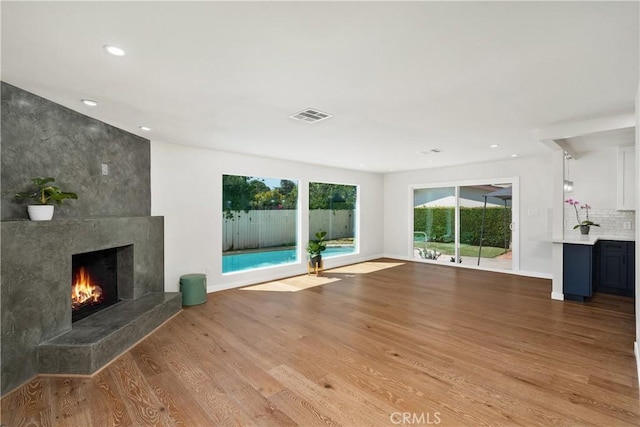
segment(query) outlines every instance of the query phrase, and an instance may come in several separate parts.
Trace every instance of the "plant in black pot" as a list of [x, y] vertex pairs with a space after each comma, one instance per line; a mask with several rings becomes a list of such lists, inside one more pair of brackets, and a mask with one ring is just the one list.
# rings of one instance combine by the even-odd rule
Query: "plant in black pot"
[[315, 269], [319, 266], [322, 260], [322, 256], [321, 254], [326, 248], [327, 244], [324, 239], [326, 235], [326, 231], [320, 231], [315, 234], [315, 239], [311, 239], [308, 244], [306, 249], [309, 257], [309, 262], [311, 267]]
[[77, 194], [72, 192], [64, 192], [52, 184], [56, 180], [53, 178], [42, 178], [39, 177], [31, 179], [34, 189], [16, 194], [16, 198], [33, 200], [38, 204], [30, 205], [27, 208], [29, 216], [32, 221], [43, 221], [52, 219], [54, 211], [54, 206], [50, 203], [62, 204], [65, 199], [78, 199]]

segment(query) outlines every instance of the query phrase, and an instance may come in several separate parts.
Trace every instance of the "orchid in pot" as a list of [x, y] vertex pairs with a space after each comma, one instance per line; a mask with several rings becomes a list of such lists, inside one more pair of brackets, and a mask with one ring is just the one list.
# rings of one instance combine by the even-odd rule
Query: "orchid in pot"
[[580, 204], [580, 202], [571, 198], [565, 200], [565, 204], [566, 203], [574, 207], [575, 212], [578, 223], [572, 228], [575, 229], [580, 228], [581, 234], [588, 234], [591, 226], [599, 227], [600, 225], [595, 223], [589, 219], [589, 210], [592, 207], [586, 203], [580, 206], [580, 209], [584, 210], [586, 214], [586, 220], [582, 221], [579, 214], [578, 207]]

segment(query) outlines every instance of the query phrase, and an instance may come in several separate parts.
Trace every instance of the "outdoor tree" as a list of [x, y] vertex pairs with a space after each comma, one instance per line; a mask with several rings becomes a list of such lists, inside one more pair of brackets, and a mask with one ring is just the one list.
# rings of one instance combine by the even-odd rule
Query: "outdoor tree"
[[284, 196], [280, 193], [279, 189], [272, 189], [254, 195], [254, 199], [256, 203], [255, 208], [258, 209], [273, 209], [281, 207]]
[[[261, 178], [246, 176], [223, 175], [223, 210], [229, 216], [232, 211], [248, 211], [254, 209], [296, 209], [298, 200], [298, 184], [294, 181], [284, 179], [280, 180], [280, 186], [271, 189]], [[310, 182], [309, 187], [309, 209], [344, 210], [351, 210], [355, 208], [358, 187], [350, 185], [333, 184]]]
[[298, 186], [296, 182], [289, 180], [281, 180], [280, 185], [279, 192], [283, 195], [282, 204], [283, 209], [297, 209], [298, 193]]
[[251, 194], [253, 195], [267, 191], [271, 190], [270, 189], [262, 180], [253, 178], [249, 182], [249, 184], [251, 188]]
[[281, 179], [279, 187], [271, 188], [265, 183], [263, 178], [259, 178], [247, 176], [223, 175], [223, 210], [227, 218], [231, 219], [234, 211], [243, 211], [267, 209], [296, 209], [297, 205], [298, 187], [295, 181]]
[[297, 196], [297, 184], [293, 181], [284, 179], [280, 181], [280, 185], [279, 190], [281, 194], [285, 197], [287, 197], [294, 192]]
[[309, 186], [309, 209], [321, 209], [344, 210], [354, 209], [357, 195], [357, 187], [349, 185], [332, 184], [322, 183], [315, 183], [311, 182]]
[[251, 208], [252, 195], [253, 197], [252, 184], [249, 182], [251, 177], [231, 175], [223, 175], [223, 212], [240, 211], [242, 210], [247, 211]]

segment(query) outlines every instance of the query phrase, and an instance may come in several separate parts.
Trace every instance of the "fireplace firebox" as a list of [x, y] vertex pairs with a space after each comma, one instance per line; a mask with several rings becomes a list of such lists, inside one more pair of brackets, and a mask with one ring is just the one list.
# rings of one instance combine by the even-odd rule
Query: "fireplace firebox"
[[71, 292], [72, 322], [75, 322], [92, 314], [118, 302], [118, 248], [111, 248], [103, 250], [72, 255], [72, 275]]

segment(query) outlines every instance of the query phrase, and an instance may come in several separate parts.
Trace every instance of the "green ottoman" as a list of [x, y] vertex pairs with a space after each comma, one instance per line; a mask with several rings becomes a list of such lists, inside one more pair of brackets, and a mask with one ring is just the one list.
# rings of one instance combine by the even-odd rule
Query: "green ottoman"
[[206, 278], [205, 274], [188, 274], [180, 276], [180, 290], [182, 293], [182, 305], [187, 306], [196, 305], [205, 303], [207, 299], [206, 286]]

